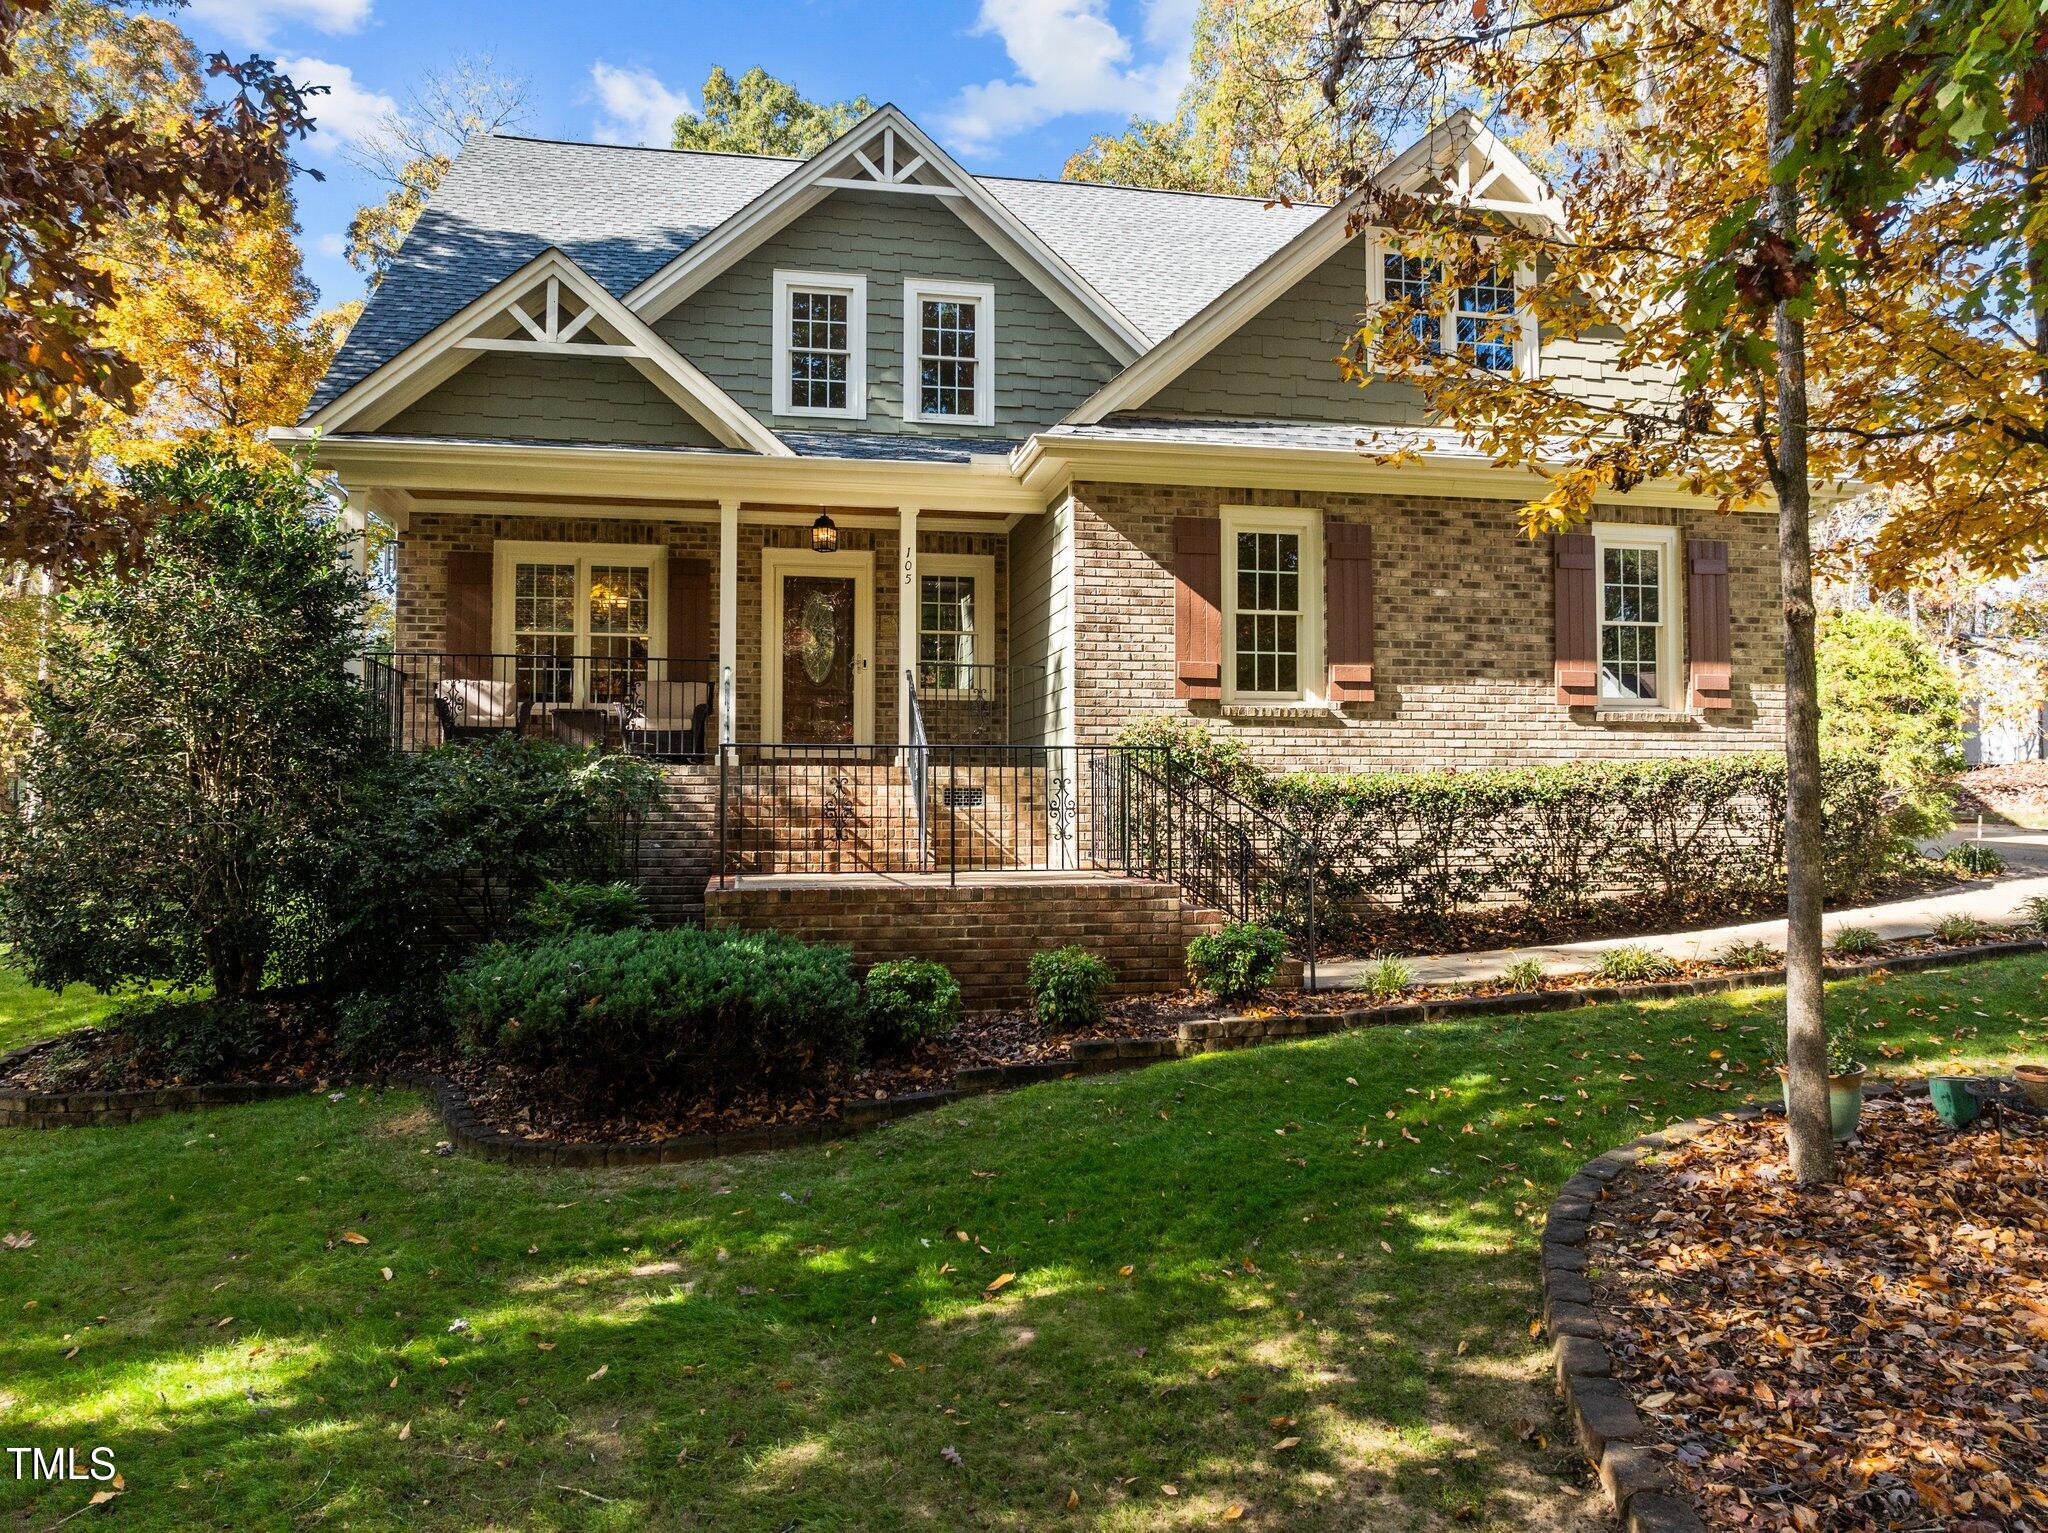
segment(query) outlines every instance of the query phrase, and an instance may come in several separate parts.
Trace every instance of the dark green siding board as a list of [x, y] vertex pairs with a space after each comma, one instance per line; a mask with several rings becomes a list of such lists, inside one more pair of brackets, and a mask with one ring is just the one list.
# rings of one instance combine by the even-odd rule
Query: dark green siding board
[[464, 368], [378, 429], [396, 435], [602, 443], [610, 446], [717, 447], [723, 445], [626, 361], [607, 358], [482, 352]]
[[[836, 192], [656, 322], [656, 331], [744, 406], [775, 429], [917, 434], [947, 437], [984, 433], [1019, 440], [1054, 423], [1078, 406], [1117, 370], [1113, 360], [1078, 324], [961, 222], [940, 199]], [[866, 420], [773, 415], [773, 273], [778, 269], [865, 275], [867, 282]], [[993, 427], [903, 421], [903, 283], [912, 278], [988, 283], [994, 287], [996, 392]]]

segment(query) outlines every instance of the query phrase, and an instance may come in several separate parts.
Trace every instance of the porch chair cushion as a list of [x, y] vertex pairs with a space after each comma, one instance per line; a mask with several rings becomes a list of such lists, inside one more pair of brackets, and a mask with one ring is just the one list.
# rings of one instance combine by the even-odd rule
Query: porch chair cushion
[[700, 681], [650, 681], [644, 685], [640, 728], [651, 731], [688, 730], [693, 726], [696, 710], [708, 700], [709, 685]]
[[516, 680], [443, 679], [435, 686], [436, 697], [450, 723], [456, 728], [488, 730], [515, 730], [520, 726], [522, 714]]

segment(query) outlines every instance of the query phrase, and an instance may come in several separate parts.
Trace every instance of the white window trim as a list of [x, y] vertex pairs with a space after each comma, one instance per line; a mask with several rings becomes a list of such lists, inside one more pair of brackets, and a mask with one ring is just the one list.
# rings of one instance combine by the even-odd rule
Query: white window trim
[[[1686, 690], [1684, 626], [1686, 586], [1681, 565], [1682, 547], [1677, 528], [1638, 524], [1598, 523], [1591, 528], [1595, 541], [1595, 712], [1682, 710]], [[1659, 683], [1656, 697], [1643, 699], [1610, 698], [1601, 691], [1601, 656], [1604, 651], [1604, 554], [1609, 548], [1651, 548], [1660, 552], [1660, 610], [1663, 615], [1657, 655]]]
[[[1542, 376], [1538, 325], [1527, 300], [1536, 280], [1532, 267], [1518, 266], [1514, 275], [1517, 292], [1516, 316], [1519, 322], [1514, 343], [1513, 378], [1533, 380]], [[1387, 304], [1384, 256], [1402, 254], [1401, 240], [1390, 231], [1375, 228], [1367, 235], [1367, 304], [1375, 312]], [[1438, 316], [1440, 343], [1446, 355], [1456, 355], [1456, 309]]]
[[[515, 572], [519, 563], [576, 563], [577, 569], [573, 655], [586, 657], [592, 652], [589, 591], [592, 565], [646, 567], [649, 571], [649, 659], [667, 659], [667, 546], [655, 544], [612, 544], [501, 540], [494, 541], [492, 624], [494, 652], [505, 656], [515, 652]], [[577, 667], [575, 704], [583, 703], [589, 667]]]
[[916, 571], [917, 583], [913, 594], [916, 610], [904, 620], [915, 624], [914, 664], [922, 667], [922, 580], [929, 575], [968, 576], [974, 583], [973, 603], [976, 616], [974, 669], [971, 689], [963, 695], [980, 701], [989, 698], [989, 667], [995, 664], [996, 626], [994, 605], [995, 585], [995, 560], [992, 555], [928, 554], [919, 552]]
[[[1324, 553], [1323, 514], [1319, 509], [1258, 506], [1227, 506], [1221, 507], [1223, 704], [1319, 704], [1326, 689], [1324, 669]], [[1237, 595], [1236, 534], [1247, 531], [1281, 531], [1298, 533], [1302, 542], [1298, 671], [1299, 689], [1293, 692], [1240, 692], [1235, 683]]]
[[[904, 337], [904, 415], [905, 421], [992, 426], [995, 379], [995, 312], [993, 284], [943, 281], [935, 279], [908, 279], [904, 285], [903, 333]], [[921, 408], [920, 303], [926, 299], [948, 300], [972, 303], [976, 309], [976, 410], [970, 415], [927, 414]]]
[[[865, 274], [778, 270], [773, 273], [773, 413], [779, 416], [864, 420], [866, 416], [867, 307], [867, 280]], [[847, 406], [843, 408], [795, 407], [791, 402], [790, 375], [791, 348], [790, 325], [790, 297], [796, 291], [846, 294], [848, 313], [848, 358]]]

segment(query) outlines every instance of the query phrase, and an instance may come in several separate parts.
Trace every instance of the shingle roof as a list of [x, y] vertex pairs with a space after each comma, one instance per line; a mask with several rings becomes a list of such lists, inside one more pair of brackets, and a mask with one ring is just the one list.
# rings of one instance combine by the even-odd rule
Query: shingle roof
[[810, 432], [783, 430], [777, 435], [800, 456], [897, 461], [965, 463], [975, 456], [1007, 457], [1017, 444], [1007, 439], [945, 438], [900, 433]]
[[[614, 293], [621, 297], [804, 162], [783, 158], [646, 149], [490, 135], [466, 147], [421, 216], [310, 402], [309, 412], [319, 409], [553, 244]], [[986, 188], [1156, 344], [1312, 221], [1322, 208], [1268, 206], [1256, 200], [1080, 183], [978, 178]]]

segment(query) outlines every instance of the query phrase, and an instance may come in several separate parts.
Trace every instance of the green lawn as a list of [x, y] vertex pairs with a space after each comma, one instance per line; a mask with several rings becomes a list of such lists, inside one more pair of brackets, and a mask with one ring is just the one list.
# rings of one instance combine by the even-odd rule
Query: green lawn
[[17, 971], [0, 963], [0, 1054], [52, 1035], [97, 1024], [122, 1001], [77, 984], [57, 994], [29, 984]]
[[[127, 1487], [114, 1511], [123, 1527], [868, 1529], [1218, 1526], [1300, 1529], [1585, 1528], [1597, 1506], [1558, 1432], [1533, 1318], [1536, 1229], [1553, 1188], [1590, 1154], [1681, 1114], [1736, 1100], [1756, 1084], [1778, 996], [1760, 993], [1343, 1035], [984, 1098], [828, 1149], [642, 1172], [519, 1172], [432, 1154], [438, 1127], [413, 1096], [311, 1097], [106, 1130], [0, 1134], [0, 1230], [32, 1232], [34, 1246], [0, 1254], [0, 1443], [111, 1447]], [[1835, 988], [1835, 1011], [1861, 1013], [1890, 1065], [2048, 1057], [2048, 959], [2031, 957]], [[0, 1518], [42, 1528], [84, 1505], [91, 1486], [28, 1487], [0, 1477]]]

